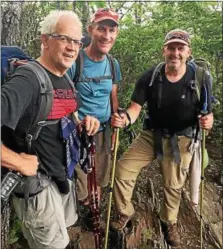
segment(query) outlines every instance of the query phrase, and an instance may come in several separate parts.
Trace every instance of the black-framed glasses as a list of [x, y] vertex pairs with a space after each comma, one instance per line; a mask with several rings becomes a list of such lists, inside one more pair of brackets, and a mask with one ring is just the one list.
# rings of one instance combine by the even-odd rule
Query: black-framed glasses
[[53, 34], [47, 34], [47, 35], [57, 39], [58, 40], [63, 44], [65, 45], [72, 44], [70, 43], [74, 42], [72, 43], [80, 48], [82, 48], [82, 44], [83, 45], [81, 41], [79, 40], [73, 39], [70, 37], [65, 35]]

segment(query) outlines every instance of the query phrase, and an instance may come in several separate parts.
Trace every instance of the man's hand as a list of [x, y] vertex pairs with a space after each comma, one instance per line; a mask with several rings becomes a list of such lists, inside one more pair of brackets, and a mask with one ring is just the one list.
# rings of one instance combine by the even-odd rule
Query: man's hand
[[35, 155], [31, 155], [23, 153], [20, 153], [21, 161], [21, 165], [17, 170], [23, 175], [28, 176], [32, 176], [37, 174], [38, 164], [39, 164], [38, 159]]
[[83, 122], [85, 123], [85, 127], [87, 132], [87, 135], [90, 136], [95, 135], [98, 130], [100, 126], [100, 124], [99, 120], [91, 116], [88, 116], [88, 115], [84, 118]]
[[3, 143], [1, 146], [1, 164], [2, 166], [14, 171], [16, 171], [22, 174], [22, 175], [29, 176], [35, 175], [37, 174], [38, 164], [39, 164], [38, 159], [35, 155], [30, 155], [25, 153], [21, 153], [19, 154], [6, 147]]
[[211, 114], [208, 114], [204, 116], [198, 116], [199, 118], [199, 124], [202, 129], [210, 130], [212, 128], [214, 120], [213, 115], [213, 113], [209, 113]]
[[119, 114], [118, 113], [114, 113], [111, 118], [111, 124], [113, 127], [122, 128], [123, 128], [128, 125], [128, 122], [127, 115], [123, 112]]

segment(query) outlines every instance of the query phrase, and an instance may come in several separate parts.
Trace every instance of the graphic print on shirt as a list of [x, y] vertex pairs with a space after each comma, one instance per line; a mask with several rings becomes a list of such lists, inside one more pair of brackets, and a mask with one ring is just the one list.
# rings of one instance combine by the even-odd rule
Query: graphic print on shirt
[[68, 82], [67, 84], [67, 88], [63, 88], [63, 89], [54, 87], [54, 96], [52, 108], [48, 116], [48, 119], [52, 120], [55, 119], [59, 119], [77, 110], [77, 102], [73, 91], [70, 87]]

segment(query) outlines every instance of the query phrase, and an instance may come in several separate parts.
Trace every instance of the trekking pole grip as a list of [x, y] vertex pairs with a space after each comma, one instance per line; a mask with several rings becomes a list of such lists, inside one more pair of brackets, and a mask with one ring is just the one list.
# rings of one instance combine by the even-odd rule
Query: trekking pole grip
[[[117, 134], [117, 129], [119, 128], [115, 127], [114, 126], [111, 138], [111, 150], [113, 153], [115, 146]], [[120, 117], [121, 113], [125, 113], [125, 109], [119, 107], [117, 110], [118, 115], [119, 115]], [[113, 154], [112, 155], [113, 157]]]

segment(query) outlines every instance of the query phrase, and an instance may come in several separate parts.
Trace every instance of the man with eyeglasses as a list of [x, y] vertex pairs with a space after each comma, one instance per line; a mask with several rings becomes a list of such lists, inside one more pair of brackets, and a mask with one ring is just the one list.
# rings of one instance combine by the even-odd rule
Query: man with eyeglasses
[[[78, 112], [80, 120], [87, 114], [96, 117], [100, 122], [99, 132], [95, 135], [96, 147], [96, 178], [98, 189], [99, 199], [100, 201], [100, 189], [108, 184], [110, 174], [111, 160], [111, 143], [110, 120], [112, 110], [116, 113], [118, 105], [117, 91], [121, 76], [120, 67], [118, 62], [115, 58], [114, 61], [115, 79], [113, 79], [112, 70], [108, 57], [106, 56], [112, 48], [116, 40], [118, 33], [118, 27], [119, 15], [114, 10], [105, 8], [107, 9], [99, 9], [92, 15], [87, 29], [91, 39], [90, 44], [84, 49], [80, 51], [83, 59], [83, 70], [81, 73], [80, 78], [75, 84], [82, 103], [82, 105]], [[87, 176], [81, 168], [77, 167], [78, 198], [85, 205], [89, 204], [88, 198], [87, 180]], [[70, 70], [70, 75], [74, 78], [76, 67], [75, 63]]]
[[[135, 185], [137, 177], [142, 168], [150, 164], [156, 157], [161, 165], [163, 180], [163, 190], [164, 198], [160, 213], [160, 217], [165, 239], [168, 245], [175, 247], [180, 246], [180, 239], [177, 228], [177, 218], [180, 204], [182, 187], [184, 186], [189, 171], [189, 167], [193, 155], [190, 151], [190, 147], [194, 142], [198, 119], [201, 129], [211, 130], [213, 123], [213, 117], [211, 110], [210, 99], [208, 107], [208, 114], [198, 118], [199, 103], [195, 95], [195, 91], [189, 87], [189, 83], [194, 81], [194, 72], [191, 67], [187, 64], [187, 60], [191, 54], [191, 42], [189, 34], [185, 31], [180, 29], [176, 29], [169, 32], [164, 39], [163, 54], [165, 61], [160, 71], [151, 85], [151, 81], [155, 67], [151, 68], [142, 75], [138, 81], [132, 96], [132, 101], [130, 106], [127, 110], [128, 115], [122, 113], [121, 118], [116, 112], [112, 118], [112, 125], [115, 127], [124, 127], [133, 124], [136, 120], [145, 102], [147, 102], [148, 116], [144, 121], [143, 129], [139, 136], [134, 141], [131, 146], [119, 161], [116, 170], [114, 189], [114, 197], [116, 206], [120, 214], [119, 219], [111, 223], [112, 227], [117, 230], [122, 230], [135, 213], [131, 200], [133, 189]], [[210, 90], [211, 87], [210, 77], [205, 73], [205, 81]], [[201, 101], [204, 97], [203, 86], [201, 89]]]
[[[31, 249], [52, 249], [65, 248], [69, 242], [69, 237], [66, 228], [74, 224], [77, 219], [77, 211], [76, 198], [72, 178], [74, 164], [79, 155], [78, 140], [78, 125], [73, 118], [73, 113], [78, 110], [78, 103], [75, 97], [76, 92], [73, 87], [71, 80], [65, 75], [67, 70], [77, 58], [81, 44], [80, 40], [82, 35], [82, 24], [76, 14], [71, 11], [53, 11], [43, 19], [41, 26], [41, 55], [36, 61], [47, 73], [53, 85], [53, 100], [52, 107], [47, 119], [47, 126], [42, 127], [37, 139], [33, 142], [29, 152], [26, 144], [22, 143], [27, 130], [34, 118], [36, 117], [40, 98], [39, 82], [35, 73], [20, 66], [10, 80], [3, 85], [1, 93], [1, 116], [2, 134], [4, 133], [1, 149], [2, 149], [2, 166], [19, 172], [24, 175], [29, 176], [23, 186], [20, 187], [20, 193], [16, 188], [13, 198], [13, 202], [16, 213], [21, 221], [23, 233]], [[86, 115], [83, 119], [85, 126], [88, 135], [94, 135], [98, 130], [100, 123], [96, 118]], [[74, 142], [78, 145], [74, 147]]]

